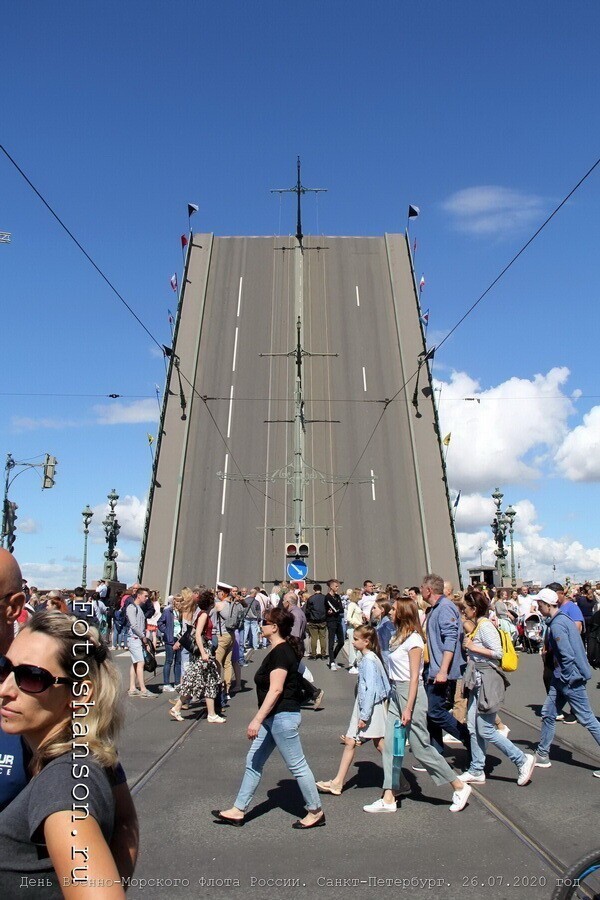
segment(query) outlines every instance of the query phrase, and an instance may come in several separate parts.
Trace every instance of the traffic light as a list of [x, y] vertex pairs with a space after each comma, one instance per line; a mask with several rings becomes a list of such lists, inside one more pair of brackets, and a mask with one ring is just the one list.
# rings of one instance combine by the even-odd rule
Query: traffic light
[[9, 552], [13, 553], [16, 536], [16, 527], [15, 523], [17, 518], [16, 511], [18, 508], [17, 504], [9, 500], [5, 500], [5, 532], [7, 539], [7, 547]]
[[309, 544], [304, 542], [299, 543], [290, 543], [286, 544], [286, 557], [295, 559], [308, 557], [310, 555]]
[[46, 455], [43, 471], [43, 478], [42, 489], [48, 489], [53, 487], [55, 483], [55, 469], [58, 461], [55, 457], [48, 454]]

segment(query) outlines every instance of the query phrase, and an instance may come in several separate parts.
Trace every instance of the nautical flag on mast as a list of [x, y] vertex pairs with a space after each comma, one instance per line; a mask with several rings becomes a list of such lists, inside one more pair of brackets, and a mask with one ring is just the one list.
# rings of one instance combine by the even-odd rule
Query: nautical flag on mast
[[425, 278], [423, 273], [422, 275], [419, 284], [419, 292], [421, 293], [425, 285]]
[[192, 214], [199, 211], [199, 209], [198, 205], [188, 203], [188, 217], [191, 217]]
[[149, 432], [147, 435], [149, 445], [152, 445], [154, 441], [154, 437]]
[[175, 273], [171, 276], [170, 283], [172, 288], [174, 292], [177, 292], [178, 286], [177, 274]]
[[459, 503], [461, 495], [461, 491], [460, 489], [455, 499], [453, 506], [454, 509], [456, 509]]
[[173, 325], [174, 323], [174, 318], [173, 314], [169, 308], [168, 310], [168, 319], [170, 324]]
[[410, 219], [416, 217], [420, 214], [420, 208], [416, 206], [412, 205], [409, 205], [408, 212], [408, 218]]
[[447, 447], [449, 444], [451, 440], [451, 432], [449, 432], [445, 437], [443, 440], [443, 444]]
[[185, 234], [182, 234], [181, 237], [181, 244], [183, 250], [188, 244], [188, 240]]
[[421, 315], [420, 320], [423, 325], [425, 329], [427, 329], [429, 320], [429, 308]]

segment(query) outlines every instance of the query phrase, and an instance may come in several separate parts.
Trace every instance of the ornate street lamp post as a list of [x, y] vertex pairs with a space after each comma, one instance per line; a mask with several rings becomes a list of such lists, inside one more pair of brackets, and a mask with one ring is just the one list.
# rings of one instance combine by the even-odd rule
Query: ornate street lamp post
[[82, 512], [84, 531], [84, 547], [82, 573], [82, 586], [85, 591], [87, 584], [87, 550], [89, 530], [90, 523], [93, 517], [93, 512], [88, 504]]
[[107, 550], [104, 554], [105, 558], [103, 577], [105, 581], [117, 581], [117, 566], [116, 559], [118, 554], [116, 550], [117, 539], [120, 531], [120, 525], [116, 517], [115, 510], [116, 503], [119, 497], [114, 488], [107, 496], [110, 509], [102, 523], [105, 530], [107, 545]]
[[505, 516], [508, 521], [508, 525], [510, 540], [510, 556], [511, 578], [511, 584], [514, 589], [517, 583], [516, 579], [514, 549], [514, 520], [517, 514], [515, 509], [510, 505], [505, 512]]
[[510, 506], [503, 514], [501, 507], [504, 494], [497, 488], [491, 495], [496, 507], [496, 513], [491, 526], [497, 548], [494, 553], [497, 559], [496, 563], [501, 586], [507, 576], [507, 569], [506, 560], [508, 553], [505, 544], [507, 531], [510, 527], [511, 565], [511, 584], [516, 587], [514, 563], [513, 523], [517, 512]]

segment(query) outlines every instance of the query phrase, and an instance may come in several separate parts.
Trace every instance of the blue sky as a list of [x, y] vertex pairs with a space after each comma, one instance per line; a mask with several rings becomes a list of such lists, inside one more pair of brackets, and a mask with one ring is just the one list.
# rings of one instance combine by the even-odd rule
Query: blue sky
[[[294, 183], [296, 154], [302, 155], [304, 184], [330, 189], [326, 195], [305, 202], [304, 231], [337, 234], [379, 234], [404, 230], [408, 203], [418, 204], [416, 268], [427, 277], [422, 306], [430, 309], [429, 342], [437, 344], [558, 202], [596, 160], [599, 148], [597, 45], [600, 13], [597, 3], [397, 3], [320, 2], [241, 4], [130, 2], [44, 4], [36, 0], [4, 10], [2, 142], [157, 337], [168, 342], [167, 309], [175, 304], [168, 277], [181, 267], [179, 236], [187, 228], [186, 203], [199, 203], [194, 228], [221, 234], [270, 234], [295, 228], [292, 200], [273, 197], [268, 189]], [[464, 562], [491, 561], [488, 524], [495, 478], [518, 510], [517, 547], [524, 577], [560, 575], [600, 575], [598, 484], [600, 477], [600, 389], [597, 383], [597, 252], [600, 198], [600, 167], [435, 358], [442, 428], [453, 433], [447, 459], [452, 490], [462, 490], [457, 519]], [[18, 477], [11, 494], [19, 506], [18, 556], [31, 580], [49, 586], [77, 581], [82, 548], [81, 509], [88, 503], [98, 509], [113, 486], [122, 495], [122, 574], [133, 577], [151, 465], [146, 433], [155, 431], [155, 384], [164, 385], [164, 365], [148, 339], [5, 158], [0, 158], [0, 228], [12, 232], [12, 244], [0, 246], [0, 282], [6, 335], [11, 336], [0, 403], [1, 451], [21, 460], [51, 451], [60, 461], [55, 489], [42, 493], [34, 472]], [[90, 547], [90, 578], [99, 575], [104, 547], [98, 533]], [[82, 394], [86, 397], [37, 397], [32, 394]]]

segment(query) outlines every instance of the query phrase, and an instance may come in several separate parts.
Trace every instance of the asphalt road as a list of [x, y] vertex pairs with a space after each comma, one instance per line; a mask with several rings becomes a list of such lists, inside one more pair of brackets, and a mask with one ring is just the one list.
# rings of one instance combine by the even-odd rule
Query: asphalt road
[[[300, 792], [276, 752], [269, 761], [245, 827], [236, 829], [212, 823], [211, 808], [230, 806], [240, 783], [246, 746], [245, 728], [255, 709], [255, 691], [247, 690], [233, 699], [225, 726], [211, 726], [192, 709], [181, 725], [167, 718], [167, 694], [151, 702], [126, 697], [127, 725], [121, 744], [122, 759], [132, 785], [141, 822], [141, 852], [136, 877], [149, 881], [143, 895], [160, 898], [210, 896], [216, 898], [318, 898], [409, 896], [440, 898], [550, 898], [560, 868], [597, 846], [600, 781], [591, 775], [600, 765], [598, 746], [580, 726], [558, 725], [550, 770], [535, 769], [532, 784], [517, 788], [515, 767], [492, 749], [488, 754], [487, 783], [474, 791], [466, 809], [458, 815], [448, 811], [450, 789], [435, 787], [426, 774], [413, 772], [410, 753], [404, 763], [413, 791], [395, 815], [367, 815], [361, 807], [378, 797], [382, 773], [373, 747], [360, 748], [343, 795], [322, 797], [328, 825], [305, 834], [291, 830], [291, 823], [302, 813]], [[318, 660], [310, 664], [318, 684], [326, 690], [324, 711], [305, 710], [301, 730], [304, 749], [317, 779], [329, 778], [335, 773], [341, 749], [337, 736], [345, 730], [350, 716], [355, 680], [343, 670], [332, 673]], [[539, 708], [544, 698], [539, 656], [521, 656], [520, 669], [512, 675], [503, 718], [511, 729], [511, 738], [526, 751], [534, 747], [539, 736]], [[587, 687], [595, 712], [600, 713], [598, 672]], [[449, 747], [448, 759], [460, 772], [465, 751]], [[155, 886], [153, 879], [187, 879], [189, 885]], [[242, 671], [251, 685], [257, 659]], [[119, 658], [119, 666], [125, 671], [128, 659]], [[151, 689], [161, 681], [154, 677], [149, 683]]]
[[[423, 341], [407, 245], [403, 236], [306, 238], [303, 256], [292, 238], [216, 238], [195, 234], [174, 344], [187, 405], [183, 421], [177, 372], [172, 373], [143, 570], [143, 582], [167, 592], [200, 582], [213, 585], [217, 579], [248, 586], [284, 577], [284, 544], [293, 537], [292, 487], [285, 478], [266, 479], [293, 463], [295, 359], [287, 354], [296, 347], [297, 284], [302, 280], [304, 351], [303, 370], [306, 427], [305, 464], [310, 477], [305, 494], [305, 538], [311, 545], [309, 577], [320, 581], [336, 575], [349, 588], [368, 578], [405, 585], [417, 583], [426, 571], [437, 571], [456, 582], [457, 570], [432, 399], [422, 394], [428, 383], [426, 370], [421, 371], [418, 416], [411, 402], [415, 382], [400, 390], [415, 372]], [[255, 476], [244, 480], [219, 479], [224, 471], [230, 476]], [[194, 381], [196, 395], [185, 382]]]

